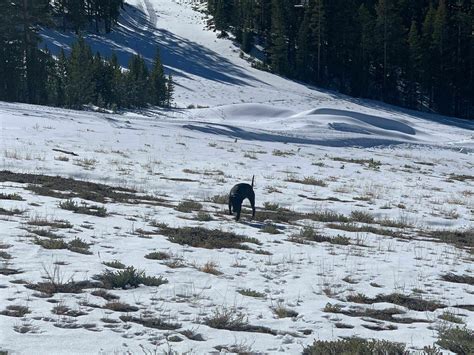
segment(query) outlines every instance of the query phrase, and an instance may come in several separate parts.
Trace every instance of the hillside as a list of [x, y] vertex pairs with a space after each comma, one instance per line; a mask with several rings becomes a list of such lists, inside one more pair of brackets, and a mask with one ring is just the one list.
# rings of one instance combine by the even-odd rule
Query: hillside
[[[315, 340], [332, 340], [353, 336], [403, 342], [411, 352], [435, 343], [443, 332], [459, 325], [474, 329], [473, 241], [474, 181], [474, 122], [414, 112], [370, 101], [357, 100], [331, 92], [326, 92], [251, 68], [230, 40], [216, 39], [216, 33], [206, 30], [204, 14], [193, 10], [193, 1], [129, 0], [115, 31], [103, 37], [89, 35], [85, 39], [105, 56], [115, 50], [124, 65], [132, 53], [141, 53], [150, 64], [159, 45], [166, 70], [174, 75], [177, 84], [175, 109], [154, 109], [113, 114], [0, 102], [0, 351], [15, 354], [85, 354], [249, 352], [298, 354]], [[227, 193], [237, 182], [249, 182], [254, 174], [258, 214], [251, 221], [247, 203], [240, 223], [227, 214]], [[46, 30], [42, 35], [53, 53], [73, 42], [74, 36]], [[111, 277], [131, 266], [146, 273], [126, 280]]]

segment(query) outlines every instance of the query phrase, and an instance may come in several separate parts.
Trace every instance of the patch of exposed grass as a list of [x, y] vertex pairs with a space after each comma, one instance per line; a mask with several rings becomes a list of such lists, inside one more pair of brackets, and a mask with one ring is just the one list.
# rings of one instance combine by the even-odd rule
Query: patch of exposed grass
[[272, 310], [278, 318], [293, 318], [298, 316], [298, 312], [295, 311], [285, 306], [281, 303], [279, 303], [274, 307], [272, 307]]
[[451, 174], [450, 177], [451, 180], [464, 181], [474, 181], [474, 175], [461, 175]]
[[344, 309], [339, 305], [333, 305], [329, 303], [325, 307], [323, 311], [330, 313], [343, 314], [352, 317], [366, 317], [375, 319], [379, 320], [388, 321], [395, 323], [409, 324], [417, 322], [422, 322], [429, 323], [430, 321], [422, 319], [419, 319], [395, 317], [395, 316], [407, 313], [397, 308], [376, 309], [368, 308], [353, 307], [348, 309]]
[[49, 238], [41, 238], [35, 237], [33, 241], [36, 244], [46, 249], [51, 249], [49, 250], [56, 249], [67, 249], [68, 247], [67, 243], [62, 239], [58, 238], [57, 239]]
[[203, 272], [218, 276], [223, 274], [217, 269], [217, 265], [216, 263], [212, 261], [207, 261], [203, 266], [199, 267], [199, 270]]
[[290, 151], [284, 151], [276, 149], [272, 151], [272, 155], [275, 156], [283, 157], [294, 156], [295, 154], [294, 152]]
[[380, 355], [384, 354], [389, 355], [406, 355], [407, 353], [405, 344], [382, 340], [369, 340], [357, 338], [349, 338], [340, 340], [330, 341], [315, 340], [313, 344], [303, 349], [303, 355], [358, 355]]
[[426, 232], [421, 233], [423, 236], [427, 236], [435, 241], [437, 241], [449, 244], [454, 245], [460, 248], [464, 248], [468, 250], [472, 253], [474, 253], [474, 227], [466, 230], [454, 230], [456, 231], [448, 230], [438, 230]]
[[131, 322], [143, 325], [145, 327], [156, 329], [165, 330], [175, 330], [181, 328], [181, 323], [172, 323], [164, 320], [160, 318], [150, 317], [139, 317], [141, 318], [130, 316], [119, 316], [120, 319], [125, 322]]
[[375, 218], [371, 213], [364, 211], [358, 210], [356, 210], [351, 212], [351, 217], [354, 221], [364, 223], [371, 224], [375, 222]]
[[457, 316], [454, 313], [447, 311], [445, 312], [438, 316], [438, 318], [452, 323], [460, 324], [464, 324], [465, 323], [463, 319]]
[[204, 324], [212, 328], [219, 329], [224, 329], [234, 331], [255, 332], [276, 335], [275, 331], [269, 328], [261, 326], [257, 326], [249, 325], [247, 318], [245, 315], [234, 308], [229, 308], [219, 307], [214, 310], [212, 315], [204, 319]]
[[27, 223], [28, 225], [40, 227], [48, 227], [60, 229], [72, 228], [73, 226], [69, 221], [63, 220], [49, 220], [46, 218], [42, 218], [37, 217], [30, 219]]
[[120, 312], [134, 312], [139, 310], [139, 308], [135, 306], [130, 305], [126, 303], [115, 300], [107, 303], [104, 306], [105, 309], [109, 309], [113, 311]]
[[86, 243], [83, 239], [76, 237], [74, 239], [70, 240], [67, 244], [67, 249], [73, 252], [75, 252], [83, 254], [91, 255], [93, 253], [88, 249], [90, 248], [90, 244]]
[[399, 231], [394, 231], [389, 229], [379, 228], [369, 225], [365, 225], [359, 226], [353, 223], [344, 223], [340, 224], [330, 223], [326, 225], [328, 228], [346, 231], [351, 232], [355, 232], [359, 233], [360, 232], [371, 233], [385, 236], [398, 237], [402, 236]]
[[16, 209], [5, 209], [1, 207], [0, 208], [0, 215], [9, 216], [21, 215], [25, 212], [21, 210], [14, 208]]
[[31, 312], [29, 308], [25, 306], [15, 305], [10, 305], [6, 307], [6, 309], [0, 312], [1, 315], [12, 317], [22, 317]]
[[466, 354], [466, 355], [474, 353], [474, 331], [465, 327], [462, 328], [458, 327], [453, 328], [445, 328], [439, 331], [437, 344], [444, 348], [457, 354]]
[[447, 273], [449, 274], [440, 275], [442, 280], [454, 283], [460, 283], [465, 284], [474, 285], [474, 277], [469, 275], [457, 275], [453, 273]]
[[236, 291], [241, 294], [241, 295], [258, 298], [261, 298], [265, 297], [265, 293], [259, 292], [255, 290], [249, 288], [247, 289], [240, 289]]
[[304, 177], [303, 179], [293, 178], [295, 177], [291, 177], [285, 180], [285, 181], [289, 182], [302, 184], [307, 185], [311, 185], [315, 186], [326, 187], [327, 185], [328, 184], [324, 181], [320, 179], [316, 179], [312, 177]]
[[92, 291], [91, 294], [92, 295], [103, 298], [104, 299], [108, 301], [118, 300], [119, 298], [120, 297], [107, 291], [102, 289], [97, 289], [99, 290]]
[[84, 202], [80, 204], [75, 201], [71, 199], [59, 202], [59, 207], [63, 209], [72, 211], [75, 213], [98, 216], [99, 217], [107, 217], [107, 210], [105, 207], [96, 205], [89, 205]]
[[15, 193], [11, 194], [0, 193], [0, 200], [11, 200], [20, 201], [24, 201], [24, 200], [20, 195]]
[[347, 301], [364, 304], [385, 303], [390, 303], [405, 307], [411, 310], [418, 311], [433, 311], [439, 308], [445, 308], [446, 306], [436, 301], [424, 300], [418, 295], [410, 296], [397, 293], [391, 293], [393, 294], [384, 295], [380, 294], [374, 298], [370, 298], [362, 294], [350, 295], [347, 297]]
[[369, 159], [357, 159], [349, 158], [337, 157], [333, 157], [332, 160], [341, 162], [357, 164], [362, 165], [371, 165], [380, 166], [382, 162], [378, 161], [374, 161], [374, 159], [373, 158]]
[[87, 255], [93, 254], [89, 250], [89, 244], [88, 244], [80, 238], [77, 237], [70, 241], [66, 243], [64, 240], [59, 237], [53, 238], [41, 238], [35, 237], [33, 241], [35, 244], [39, 245], [44, 248], [52, 250], [55, 249], [67, 249], [73, 252], [84, 254], [89, 254]]
[[226, 194], [223, 194], [219, 195], [214, 195], [214, 196], [210, 198], [210, 201], [217, 204], [227, 204], [229, 199], [229, 196]]
[[213, 220], [212, 216], [208, 213], [203, 211], [199, 211], [196, 218], [198, 221], [205, 222], [211, 221]]
[[199, 211], [201, 210], [203, 206], [201, 203], [193, 201], [181, 201], [175, 209], [180, 212], [189, 213], [193, 212], [194, 211]]
[[267, 210], [274, 211], [278, 211], [280, 209], [280, 205], [278, 203], [264, 202], [264, 208]]
[[111, 260], [113, 261], [104, 262], [102, 263], [106, 266], [117, 269], [125, 269], [126, 267], [127, 266], [118, 260]]
[[148, 286], [159, 286], [168, 282], [167, 280], [161, 277], [153, 277], [147, 276], [143, 270], [136, 270], [133, 266], [129, 266], [122, 270], [113, 271], [109, 270], [105, 270], [102, 274], [96, 275], [94, 278], [98, 280], [102, 283], [105, 288], [120, 288], [124, 289], [133, 288], [137, 288], [141, 284]]
[[52, 310], [52, 313], [58, 315], [73, 317], [78, 317], [84, 315], [88, 314], [87, 313], [79, 310], [74, 310], [68, 307], [63, 304], [59, 304], [55, 306], [54, 306]]
[[163, 252], [153, 252], [146, 255], [145, 254], [145, 258], [153, 260], [168, 260], [172, 257], [171, 256], [169, 253]]
[[270, 234], [279, 234], [281, 233], [277, 227], [276, 225], [270, 223], [266, 223], [262, 229], [261, 227], [261, 232], [267, 233]]
[[101, 184], [56, 176], [51, 176], [36, 174], [28, 174], [16, 173], [8, 171], [0, 171], [0, 182], [4, 182], [8, 181], [18, 183], [29, 184], [28, 189], [40, 195], [61, 198], [79, 198], [96, 202], [103, 203], [111, 201], [115, 202], [136, 203], [140, 201], [144, 201], [156, 203], [162, 202], [164, 200], [151, 196], [138, 195], [136, 190], [121, 187], [117, 187]]
[[350, 245], [350, 239], [346, 237], [339, 235], [335, 237], [330, 237], [323, 235], [319, 233], [312, 227], [305, 227], [300, 230], [299, 234], [294, 235], [290, 236], [289, 240], [295, 242], [303, 244], [307, 242], [315, 242], [319, 243], [323, 242], [327, 242], [331, 244], [344, 245]]
[[11, 254], [8, 253], [8, 252], [1, 250], [0, 251], [0, 258], [6, 260], [10, 260], [12, 258]]
[[182, 245], [188, 245], [194, 247], [199, 247], [209, 249], [232, 248], [248, 250], [251, 248], [241, 243], [251, 243], [260, 245], [260, 242], [255, 238], [250, 238], [230, 232], [226, 232], [218, 230], [211, 230], [200, 227], [189, 227], [177, 228], [165, 227], [160, 229], [161, 233], [169, 238], [169, 241]]

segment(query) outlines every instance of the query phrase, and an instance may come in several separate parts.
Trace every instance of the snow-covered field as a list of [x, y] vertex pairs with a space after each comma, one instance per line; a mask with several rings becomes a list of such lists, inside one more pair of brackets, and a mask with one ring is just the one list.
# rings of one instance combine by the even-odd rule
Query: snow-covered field
[[[324, 92], [251, 68], [230, 41], [217, 39], [214, 32], [205, 30], [205, 17], [192, 9], [192, 1], [132, 0], [116, 31], [105, 38], [88, 36], [89, 43], [105, 53], [117, 50], [124, 65], [130, 53], [139, 52], [151, 61], [159, 44], [166, 68], [177, 80], [176, 109], [112, 114], [74, 111], [0, 102], [0, 349], [12, 354], [102, 354], [182, 352], [201, 354], [216, 351], [271, 353], [299, 353], [316, 339], [330, 340], [351, 336], [404, 342], [413, 351], [436, 342], [439, 328], [454, 324], [445, 319], [458, 319], [472, 329], [474, 325], [474, 285], [445, 281], [443, 275], [473, 275], [474, 149], [474, 124], [451, 118], [422, 114]], [[103, 264], [115, 261], [145, 271], [146, 275], [166, 278], [166, 284], [104, 290], [94, 276], [117, 269]], [[227, 214], [225, 195], [236, 182], [249, 182], [254, 174], [258, 215], [252, 221], [247, 210], [239, 223]], [[196, 247], [184, 227], [200, 227], [255, 238], [229, 248]], [[72, 36], [50, 32], [43, 35], [52, 50], [71, 42]], [[233, 330], [215, 329], [226, 322]], [[144, 257], [153, 252], [162, 252], [153, 259]], [[197, 229], [205, 238], [212, 233]], [[170, 236], [181, 231], [181, 239]]]

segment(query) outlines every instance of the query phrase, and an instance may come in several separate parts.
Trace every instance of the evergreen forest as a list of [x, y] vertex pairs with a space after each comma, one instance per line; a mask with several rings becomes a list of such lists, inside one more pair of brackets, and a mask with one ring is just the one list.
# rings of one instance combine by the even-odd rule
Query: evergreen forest
[[353, 96], [374, 99], [413, 109], [474, 119], [474, 8], [471, 0], [236, 0], [208, 0], [208, 10], [213, 17], [214, 26], [221, 31], [233, 33], [244, 52], [249, 52], [256, 43], [264, 48], [265, 59], [262, 66], [275, 73]]

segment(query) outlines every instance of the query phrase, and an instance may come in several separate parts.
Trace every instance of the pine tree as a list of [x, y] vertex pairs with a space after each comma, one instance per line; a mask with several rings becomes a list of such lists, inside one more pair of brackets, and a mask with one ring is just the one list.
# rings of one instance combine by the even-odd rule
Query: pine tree
[[286, 74], [288, 69], [288, 47], [285, 24], [283, 0], [272, 0], [272, 21], [271, 32], [272, 36], [271, 41], [271, 45], [269, 49], [271, 66], [276, 73], [282, 74]]
[[139, 55], [134, 55], [131, 59], [129, 63], [128, 72], [126, 75], [126, 87], [128, 98], [128, 104], [133, 107], [142, 107], [149, 102], [148, 92], [148, 70], [145, 63], [144, 59]]
[[173, 79], [172, 75], [170, 74], [168, 77], [167, 81], [166, 98], [166, 107], [170, 108], [174, 98], [175, 85]]
[[322, 56], [323, 48], [326, 36], [325, 13], [323, 4], [323, 0], [315, 0], [315, 1], [311, 15], [310, 24], [311, 34], [311, 38], [312, 42], [315, 46], [315, 56], [314, 65], [316, 69], [316, 74], [315, 79], [317, 83], [321, 83]]
[[93, 58], [91, 49], [85, 42], [84, 38], [80, 37], [72, 47], [71, 55], [68, 61], [66, 91], [66, 106], [74, 108], [79, 108], [86, 104], [92, 103], [94, 99], [94, 89], [95, 87], [93, 71]]
[[412, 22], [408, 36], [409, 54], [409, 65], [408, 69], [405, 98], [408, 107], [414, 108], [418, 108], [419, 96], [419, 83], [421, 79], [420, 76], [422, 60], [422, 46], [421, 39], [416, 22], [412, 20]]
[[166, 101], [167, 81], [161, 61], [159, 50], [157, 51], [150, 74], [149, 84], [150, 94], [150, 100], [152, 104], [160, 106], [164, 106]]

